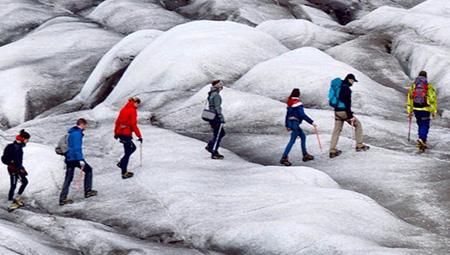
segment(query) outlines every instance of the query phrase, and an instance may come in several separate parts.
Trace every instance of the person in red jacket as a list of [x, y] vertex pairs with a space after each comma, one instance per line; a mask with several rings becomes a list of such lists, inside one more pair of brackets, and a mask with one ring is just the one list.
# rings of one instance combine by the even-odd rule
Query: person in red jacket
[[114, 138], [120, 140], [124, 147], [124, 155], [120, 161], [117, 165], [122, 171], [122, 178], [125, 179], [133, 177], [133, 173], [127, 170], [130, 157], [136, 150], [136, 146], [133, 142], [133, 132], [138, 137], [138, 141], [142, 144], [143, 140], [141, 133], [137, 125], [137, 109], [140, 103], [141, 103], [140, 99], [136, 97], [131, 97], [128, 101], [126, 105], [122, 108], [117, 119], [116, 118], [115, 127]]

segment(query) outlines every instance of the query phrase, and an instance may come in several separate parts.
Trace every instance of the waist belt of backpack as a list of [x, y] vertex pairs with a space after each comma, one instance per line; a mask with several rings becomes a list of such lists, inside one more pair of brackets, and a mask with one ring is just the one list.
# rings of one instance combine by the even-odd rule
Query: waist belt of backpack
[[293, 117], [289, 117], [288, 120], [300, 121], [301, 120], [296, 117], [292, 116]]

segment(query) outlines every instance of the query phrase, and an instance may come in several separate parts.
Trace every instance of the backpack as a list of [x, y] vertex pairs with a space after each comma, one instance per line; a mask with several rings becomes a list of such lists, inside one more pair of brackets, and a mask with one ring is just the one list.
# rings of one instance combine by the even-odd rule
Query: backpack
[[68, 134], [66, 134], [62, 137], [61, 137], [55, 149], [56, 154], [63, 156], [67, 153], [68, 149]]
[[339, 100], [339, 96], [341, 88], [342, 83], [342, 79], [338, 78], [334, 78], [336, 79], [332, 80], [329, 91], [328, 96], [329, 105], [334, 108], [345, 108], [345, 104], [340, 101]]
[[429, 106], [427, 101], [428, 85], [425, 81], [421, 80], [417, 80], [419, 81], [415, 84], [415, 87], [413, 91], [411, 97], [412, 95], [413, 106], [421, 108]]
[[208, 104], [209, 106], [209, 101], [211, 94], [212, 93], [208, 93], [208, 97], [205, 103], [204, 108], [202, 112], [201, 117], [204, 121], [210, 122], [214, 120], [215, 119], [217, 115], [215, 111], [214, 110], [210, 110]]
[[7, 165], [11, 164], [11, 163], [14, 159], [14, 144], [10, 143], [12, 144], [8, 144], [5, 148], [2, 157], [1, 155], [1, 160], [3, 164]]

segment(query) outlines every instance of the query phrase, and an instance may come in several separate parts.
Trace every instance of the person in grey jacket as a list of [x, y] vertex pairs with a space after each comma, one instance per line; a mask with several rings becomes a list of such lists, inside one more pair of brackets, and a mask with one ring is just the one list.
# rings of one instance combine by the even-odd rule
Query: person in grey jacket
[[222, 99], [219, 92], [223, 89], [223, 85], [220, 80], [216, 80], [212, 82], [212, 86], [210, 92], [208, 93], [208, 97], [209, 109], [215, 112], [216, 116], [213, 120], [209, 122], [212, 129], [214, 135], [212, 140], [208, 142], [208, 144], [205, 149], [211, 153], [211, 159], [222, 159], [225, 157], [218, 152], [222, 138], [225, 136], [225, 131], [223, 127], [225, 121], [224, 117], [222, 113], [222, 109], [221, 105], [222, 103]]

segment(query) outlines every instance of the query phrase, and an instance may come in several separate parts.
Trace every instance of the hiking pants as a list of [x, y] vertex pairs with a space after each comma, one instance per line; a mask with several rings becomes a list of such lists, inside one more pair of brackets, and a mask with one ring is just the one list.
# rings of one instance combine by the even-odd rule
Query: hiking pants
[[84, 167], [81, 169], [81, 166], [79, 161], [67, 161], [66, 164], [66, 173], [64, 182], [61, 194], [60, 195], [60, 201], [62, 201], [67, 198], [68, 192], [69, 194], [69, 189], [74, 177], [75, 168], [80, 168], [84, 173], [85, 174], [84, 181], [84, 189], [85, 193], [91, 190], [92, 190], [92, 185], [93, 177], [92, 168], [86, 161]]
[[419, 139], [421, 139], [425, 142], [427, 142], [427, 138], [430, 127], [431, 117], [431, 113], [426, 111], [414, 111], [418, 127], [418, 133]]
[[21, 182], [21, 185], [19, 189], [18, 194], [19, 196], [22, 195], [25, 189], [28, 184], [28, 180], [26, 176], [26, 173], [19, 171], [18, 172], [10, 174], [10, 188], [8, 196], [8, 200], [11, 201], [14, 199], [14, 196], [17, 185], [18, 180], [22, 181]]
[[[213, 135], [214, 133], [213, 139], [208, 142], [208, 148], [210, 148], [213, 152], [213, 154], [216, 154], [218, 151], [218, 149], [223, 138], [226, 134], [225, 131], [219, 117], [216, 117], [214, 120], [210, 121], [210, 125], [213, 130]], [[221, 124], [222, 125], [222, 129], [221, 126]]]
[[124, 148], [124, 155], [121, 159], [119, 163], [119, 165], [122, 171], [122, 174], [125, 174], [127, 172], [128, 168], [129, 160], [131, 156], [136, 150], [137, 148], [133, 141], [131, 136], [119, 136], [120, 142], [123, 144]]
[[307, 155], [306, 142], [306, 136], [302, 129], [300, 128], [296, 129], [292, 129], [291, 133], [291, 137], [289, 142], [287, 145], [283, 154], [283, 157], [288, 157], [289, 154], [298, 136], [301, 140], [301, 148], [303, 156]]
[[[330, 151], [335, 151], [344, 123], [345, 122], [346, 122], [351, 125], [353, 125], [352, 124], [345, 111], [336, 111], [335, 114], [335, 126], [332, 135], [330, 147]], [[352, 132], [355, 132], [355, 137], [357, 145], [357, 146], [362, 144], [363, 142], [363, 131], [362, 126], [359, 120], [355, 118], [354, 125], [355, 131], [352, 130]]]

